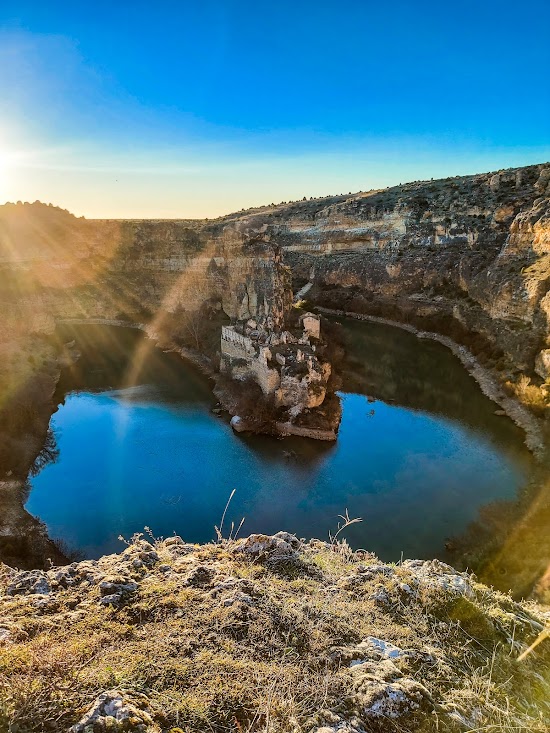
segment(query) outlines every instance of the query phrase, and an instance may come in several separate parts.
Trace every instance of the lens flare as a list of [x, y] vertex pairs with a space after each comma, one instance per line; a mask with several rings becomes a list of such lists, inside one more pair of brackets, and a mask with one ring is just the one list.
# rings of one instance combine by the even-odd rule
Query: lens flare
[[0, 204], [6, 200], [8, 196], [8, 185], [10, 162], [10, 155], [5, 151], [0, 148]]

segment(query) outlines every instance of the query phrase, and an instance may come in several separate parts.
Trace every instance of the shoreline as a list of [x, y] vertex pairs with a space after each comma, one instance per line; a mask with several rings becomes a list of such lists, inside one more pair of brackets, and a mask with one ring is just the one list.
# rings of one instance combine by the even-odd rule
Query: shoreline
[[[515, 400], [504, 395], [494, 377], [483, 367], [477, 361], [468, 349], [439, 334], [426, 332], [407, 324], [393, 321], [376, 316], [372, 316], [319, 307], [317, 310], [325, 314], [352, 318], [359, 321], [372, 322], [400, 328], [418, 337], [437, 341], [451, 350], [459, 359], [470, 375], [475, 379], [483, 393], [493, 401], [504, 408], [505, 400], [507, 416], [526, 433], [525, 443], [536, 458], [540, 458], [544, 444], [539, 434], [540, 428], [538, 420], [529, 414], [525, 408]], [[19, 563], [21, 567], [45, 567], [46, 557], [55, 557], [63, 548], [56, 545], [39, 519], [30, 515], [25, 511], [23, 502], [18, 502], [11, 483], [11, 515], [16, 521], [12, 522], [13, 530], [9, 533], [13, 536], [26, 535], [33, 538], [36, 551], [40, 554], [41, 560]], [[182, 360], [189, 362], [208, 379], [215, 382], [215, 373], [208, 358], [190, 349], [172, 344], [159, 342], [158, 335], [144, 325], [132, 324], [136, 328], [143, 331], [145, 336], [154, 342], [155, 347], [164, 351], [178, 354]], [[306, 428], [291, 430], [288, 425], [276, 424], [274, 437], [283, 437], [287, 435], [296, 435], [310, 439], [326, 441], [334, 441], [338, 437], [334, 434], [312, 434], [312, 429]], [[118, 325], [112, 323], [108, 324], [98, 319], [94, 321], [99, 325]], [[519, 420], [527, 416], [528, 420], [527, 428]], [[214, 386], [213, 393], [223, 403], [220, 395]], [[2, 492], [6, 500], [7, 484]], [[518, 420], [516, 414], [510, 412], [517, 409], [519, 416]], [[534, 428], [536, 432], [528, 432], [528, 428]], [[91, 322], [82, 320], [83, 325]], [[528, 443], [530, 439], [538, 442]]]
[[396, 327], [409, 332], [420, 339], [426, 339], [438, 342], [450, 350], [460, 361], [464, 367], [477, 383], [483, 394], [500, 407], [506, 414], [525, 434], [524, 442], [526, 446], [536, 459], [541, 459], [545, 448], [540, 420], [517, 400], [507, 395], [489, 369], [481, 365], [474, 355], [464, 346], [459, 344], [449, 337], [433, 332], [425, 331], [409, 324], [377, 316], [362, 314], [318, 306], [314, 306], [316, 310], [325, 315], [331, 315]]
[[[525, 434], [524, 444], [537, 460], [541, 459], [545, 449], [540, 420], [517, 400], [506, 394], [490, 370], [483, 366], [465, 346], [459, 344], [449, 337], [435, 332], [426, 331], [409, 324], [378, 316], [357, 313], [314, 305], [315, 309], [323, 314], [396, 327], [408, 332], [420, 339], [426, 339], [438, 342], [450, 350], [459, 360], [481, 389], [482, 393], [502, 409], [506, 414]], [[162, 344], [162, 339], [146, 324], [119, 321], [115, 319], [61, 319], [59, 323], [110, 325], [131, 328], [142, 331], [151, 340], [155, 342], [156, 346], [167, 353], [176, 353], [199, 369], [204, 376], [216, 382], [216, 374], [208, 358], [191, 349], [173, 344]], [[324, 440], [335, 440], [336, 436], [306, 434], [300, 430], [301, 436]], [[278, 424], [276, 428], [283, 428], [279, 435], [295, 434], [288, 430], [288, 425]], [[311, 431], [315, 433], [326, 431]]]
[[[56, 357], [57, 365], [55, 373], [52, 377], [50, 393], [46, 401], [50, 407], [44, 414], [40, 433], [36, 433], [36, 448], [27, 464], [25, 477], [8, 475], [0, 480], [0, 505], [2, 509], [2, 517], [0, 521], [0, 562], [10, 561], [13, 566], [30, 569], [47, 567], [48, 559], [53, 559], [57, 565], [68, 563], [70, 559], [49, 535], [46, 527], [39, 518], [27, 512], [25, 508], [24, 491], [29, 479], [31, 467], [42, 449], [53, 417], [59, 407], [54, 399], [63, 367], [72, 361], [62, 349]], [[214, 374], [209, 359], [194, 351], [174, 344], [164, 347], [159, 341], [158, 335], [148, 329], [147, 325], [112, 319], [90, 318], [58, 319], [57, 324], [114, 326], [139, 330], [162, 351], [176, 353], [206, 377], [213, 380]]]

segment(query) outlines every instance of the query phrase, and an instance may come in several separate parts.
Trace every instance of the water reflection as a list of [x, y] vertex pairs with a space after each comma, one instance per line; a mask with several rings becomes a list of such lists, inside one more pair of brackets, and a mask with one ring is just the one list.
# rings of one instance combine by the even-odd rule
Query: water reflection
[[508, 419], [496, 414], [498, 406], [482, 394], [477, 384], [450, 350], [431, 340], [420, 340], [414, 335], [404, 330], [375, 323], [364, 323], [347, 319], [343, 328], [348, 356], [344, 370], [344, 390], [374, 396], [389, 403], [420, 410], [455, 421], [522, 461], [529, 461], [529, 455], [523, 445], [523, 432]]
[[[346, 535], [354, 546], [372, 549], [385, 559], [398, 559], [400, 555], [426, 557], [442, 555], [446, 537], [462, 532], [483, 504], [499, 498], [512, 498], [525, 480], [528, 463], [519, 432], [510, 422], [494, 415], [495, 406], [483, 396], [457, 360], [440, 345], [417, 340], [398, 330], [353, 323], [345, 325], [353, 362], [346, 369], [343, 392], [343, 420], [336, 445], [296, 438], [277, 440], [264, 436], [234, 435], [228, 423], [211, 412], [215, 401], [208, 380], [174, 354], [163, 354], [134, 330], [81, 326], [66, 331], [64, 339], [75, 338], [83, 357], [64, 375], [59, 388], [60, 407], [51, 424], [58, 435], [59, 461], [45, 467], [33, 480], [27, 508], [46, 522], [51, 535], [93, 557], [119, 548], [118, 535], [128, 536], [148, 525], [160, 536], [178, 532], [190, 541], [209, 541], [231, 490], [237, 489], [225, 525], [247, 516], [243, 532], [290, 530], [302, 536], [327, 537], [345, 508], [365, 521], [350, 528]], [[449, 393], [459, 388], [462, 400]]]

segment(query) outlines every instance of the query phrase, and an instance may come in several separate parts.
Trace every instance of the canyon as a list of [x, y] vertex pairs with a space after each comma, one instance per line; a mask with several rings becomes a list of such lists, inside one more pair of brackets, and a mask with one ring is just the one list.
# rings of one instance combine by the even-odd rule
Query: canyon
[[[0, 607], [0, 649], [5, 660], [0, 725], [34, 729], [38, 717], [75, 732], [113, 730], [157, 731], [256, 729], [341, 733], [384, 730], [388, 720], [402, 731], [461, 731], [500, 725], [505, 714], [519, 730], [545, 731], [548, 717], [547, 640], [548, 609], [532, 601], [518, 602], [439, 561], [406, 560], [388, 565], [366, 550], [354, 550], [341, 538], [303, 540], [286, 532], [236, 539], [234, 535], [200, 546], [175, 537], [133, 536], [121, 553], [77, 562], [24, 507], [31, 477], [57, 455], [48, 424], [59, 403], [59, 376], [80, 359], [77, 343], [63, 336], [63, 325], [96, 323], [140, 329], [171, 358], [192, 360], [208, 377], [217, 398], [237, 429], [320, 438], [320, 452], [338, 441], [341, 378], [361, 383], [361, 395], [368, 396], [374, 377], [380, 384], [380, 398], [390, 406], [399, 390], [413, 412], [432, 387], [416, 377], [420, 365], [405, 363], [398, 345], [387, 361], [380, 331], [364, 338], [376, 361], [354, 371], [346, 360], [337, 323], [324, 312], [374, 321], [382, 329], [391, 322], [425, 339], [438, 339], [456, 353], [483, 388], [524, 430], [538, 461], [532, 483], [516, 501], [492, 506], [463, 538], [456, 565], [479, 568], [481, 579], [524, 598], [535, 590], [537, 600], [548, 602], [548, 419], [550, 388], [550, 163], [469, 176], [409, 183], [387, 189], [263, 206], [212, 220], [85, 220], [49, 204], [21, 202], [0, 206]], [[144, 352], [138, 348], [127, 386], [137, 385]], [[458, 393], [451, 411], [461, 421], [465, 413]], [[483, 421], [507, 418], [491, 408]], [[398, 370], [407, 369], [407, 380], [396, 380]]]
[[118, 320], [148, 324], [149, 329], [167, 337], [174, 336], [212, 358], [219, 349], [220, 325], [256, 319], [279, 330], [291, 306], [292, 292], [306, 286], [309, 304], [390, 318], [451, 336], [479, 353], [522, 397], [530, 380], [543, 406], [549, 359], [550, 195], [550, 164], [543, 164], [475, 176], [411, 183], [384, 190], [273, 205], [234, 214], [211, 221], [108, 221], [77, 219], [65, 211], [40, 204], [7, 204], [0, 209], [0, 268], [2, 303], [1, 344], [53, 333], [56, 320], [70, 318]]
[[[332, 368], [326, 340], [303, 338], [299, 309], [292, 307], [293, 291], [312, 307], [390, 320], [453, 340], [492, 378], [506, 400], [528, 406], [542, 436], [548, 404], [550, 241], [550, 164], [543, 164], [478, 175], [410, 183], [387, 189], [270, 205], [210, 220], [87, 220], [42, 202], [6, 204], [0, 208], [1, 388], [3, 399], [0, 411], [0, 469], [4, 501], [10, 506], [1, 536], [5, 548], [16, 542], [10, 527], [33, 524], [21, 511], [22, 483], [44, 443], [60, 366], [71, 359], [70, 347], [56, 339], [56, 324], [65, 321], [103, 322], [140, 326], [165, 349], [178, 350], [215, 376], [220, 403], [252, 427], [335, 439], [340, 415], [337, 368]], [[254, 337], [241, 353], [230, 353], [238, 339], [247, 339]], [[4, 557], [22, 560], [20, 549]]]

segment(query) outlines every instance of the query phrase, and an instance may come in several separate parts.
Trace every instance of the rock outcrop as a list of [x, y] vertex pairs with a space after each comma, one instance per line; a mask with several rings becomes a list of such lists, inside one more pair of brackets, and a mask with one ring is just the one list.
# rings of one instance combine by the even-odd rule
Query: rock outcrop
[[533, 733], [546, 731], [550, 712], [550, 648], [547, 639], [528, 652], [533, 642], [542, 638], [549, 616], [533, 604], [519, 603], [478, 583], [475, 577], [436, 561], [406, 561], [398, 566], [384, 564], [365, 551], [353, 553], [345, 543], [305, 542], [286, 532], [200, 546], [189, 544], [176, 535], [161, 542], [136, 535], [119, 554], [41, 571], [23, 572], [0, 565], [0, 730], [54, 730], [86, 733], [117, 730], [150, 733], [189, 731], [268, 731], [316, 733], [358, 733], [393, 730], [455, 733], [506, 726]]
[[312, 302], [334, 308], [404, 320], [455, 337], [484, 351], [505, 371], [521, 371], [533, 378], [536, 372], [545, 380], [544, 349], [549, 345], [548, 290], [550, 271], [550, 164], [481, 175], [413, 183], [384, 190], [330, 199], [295, 203], [248, 215], [250, 226], [269, 221], [266, 236], [281, 247], [285, 262], [290, 266], [296, 285], [312, 284], [305, 297]]

